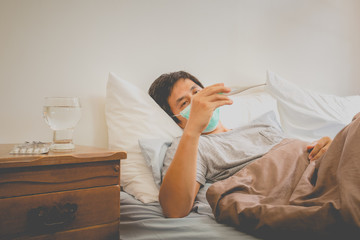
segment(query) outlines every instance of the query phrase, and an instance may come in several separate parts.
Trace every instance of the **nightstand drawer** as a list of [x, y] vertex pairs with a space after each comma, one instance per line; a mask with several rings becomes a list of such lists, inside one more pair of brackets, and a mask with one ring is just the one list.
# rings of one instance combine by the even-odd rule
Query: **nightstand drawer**
[[[99, 187], [53, 193], [42, 194], [0, 199], [0, 239], [9, 239], [17, 237], [40, 235], [55, 233], [71, 229], [76, 229], [105, 224], [113, 223], [119, 220], [120, 206], [119, 196], [120, 192], [119, 186], [107, 186], [105, 187]], [[116, 232], [118, 228], [113, 228]], [[111, 234], [117, 234], [117, 232]]]
[[56, 191], [73, 190], [83, 188], [114, 185], [119, 185], [119, 175], [120, 163], [118, 159], [113, 161], [99, 162], [76, 164], [67, 164], [51, 166], [42, 166], [18, 168], [0, 169], [0, 199], [3, 198], [22, 196], [32, 194], [56, 192]]

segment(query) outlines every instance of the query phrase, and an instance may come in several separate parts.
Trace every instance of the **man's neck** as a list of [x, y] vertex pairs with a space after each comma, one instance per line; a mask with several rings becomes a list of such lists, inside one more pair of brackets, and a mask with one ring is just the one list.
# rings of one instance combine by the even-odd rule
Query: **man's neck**
[[219, 123], [215, 130], [211, 132], [205, 133], [202, 134], [205, 135], [218, 133], [227, 132], [231, 130], [231, 129], [226, 128], [220, 121]]

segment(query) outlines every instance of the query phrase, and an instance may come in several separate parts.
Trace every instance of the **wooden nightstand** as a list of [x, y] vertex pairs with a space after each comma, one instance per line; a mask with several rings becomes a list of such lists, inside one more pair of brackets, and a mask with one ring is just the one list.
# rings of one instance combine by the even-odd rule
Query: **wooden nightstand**
[[126, 152], [118, 152], [93, 147], [77, 146], [75, 151], [67, 153], [57, 153], [51, 152], [41, 155], [13, 155], [9, 154], [14, 144], [0, 144], [0, 239], [95, 239], [119, 239], [120, 203], [120, 159], [126, 159]]

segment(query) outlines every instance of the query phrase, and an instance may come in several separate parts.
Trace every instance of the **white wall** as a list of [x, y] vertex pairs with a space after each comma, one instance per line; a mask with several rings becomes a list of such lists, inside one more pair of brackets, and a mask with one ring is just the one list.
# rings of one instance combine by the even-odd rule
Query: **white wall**
[[234, 85], [265, 82], [267, 68], [301, 86], [327, 93], [341, 95], [360, 94], [360, 1], [356, 0], [200, 0], [145, 0], [141, 1], [127, 0], [123, 1], [107, 0], [0, 0], [0, 106], [1, 112], [0, 143], [12, 143], [33, 140], [51, 141], [51, 132], [42, 119], [42, 105], [44, 96], [79, 96], [83, 104], [83, 116], [75, 131], [75, 144], [107, 147], [107, 132], [104, 113], [104, 100], [108, 72], [113, 71], [146, 90], [154, 79], [162, 73], [179, 70], [186, 70], [198, 77], [206, 85], [217, 82], [223, 82]]

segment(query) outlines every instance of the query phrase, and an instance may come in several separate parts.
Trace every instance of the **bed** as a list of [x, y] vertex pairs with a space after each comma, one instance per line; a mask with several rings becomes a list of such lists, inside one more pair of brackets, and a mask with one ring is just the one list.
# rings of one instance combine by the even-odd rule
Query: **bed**
[[[214, 217], [213, 210], [206, 198], [206, 193], [211, 184], [206, 184], [197, 195], [192, 211], [187, 217], [179, 219], [172, 219], [164, 218], [158, 200], [159, 187], [161, 183], [161, 171], [162, 163], [165, 153], [173, 138], [181, 135], [182, 131], [165, 112], [161, 110], [148, 94], [129, 82], [123, 79], [114, 73], [110, 73], [107, 87], [106, 106], [106, 119], [108, 127], [109, 145], [110, 149], [119, 149], [127, 151], [129, 158], [121, 162], [121, 187], [120, 202], [121, 206], [120, 221], [120, 239], [262, 239], [268, 236], [247, 233], [237, 227], [218, 222]], [[263, 115], [271, 112], [275, 120], [289, 138], [295, 138], [310, 143], [324, 136], [328, 136], [332, 138], [351, 121], [354, 115], [360, 111], [360, 96], [351, 96], [343, 97], [323, 94], [298, 87], [274, 73], [268, 72], [266, 86], [256, 88], [232, 97], [234, 105], [221, 107], [221, 121], [229, 128], [244, 126]]]

